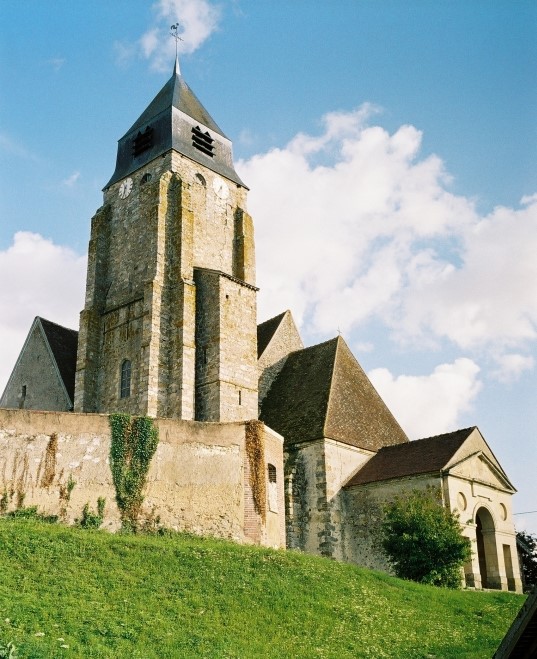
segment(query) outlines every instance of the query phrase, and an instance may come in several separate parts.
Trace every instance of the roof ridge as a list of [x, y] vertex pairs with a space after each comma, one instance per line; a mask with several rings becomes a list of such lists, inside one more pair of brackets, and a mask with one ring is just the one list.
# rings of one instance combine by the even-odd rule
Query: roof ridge
[[474, 425], [466, 428], [459, 429], [445, 433], [440, 433], [436, 435], [433, 435], [425, 437], [419, 438], [412, 441], [420, 441], [432, 439], [436, 439], [440, 437], [445, 437], [454, 435], [459, 433], [468, 432], [472, 431], [476, 429], [479, 430], [478, 426]]
[[278, 318], [282, 319], [289, 310], [280, 313], [257, 324], [258, 328], [271, 322], [277, 319]]
[[282, 325], [283, 322], [287, 314], [290, 313], [288, 309], [281, 314], [280, 315], [275, 317], [274, 320], [278, 319], [278, 321], [265, 347], [264, 353], [268, 348], [269, 348], [276, 334]]
[[340, 334], [339, 336], [334, 337], [335, 341], [335, 349], [332, 363], [332, 367], [330, 377], [330, 384], [328, 394], [328, 398], [326, 406], [326, 412], [324, 416], [323, 425], [323, 435], [326, 436], [327, 432], [327, 428], [328, 418], [330, 414], [331, 405], [334, 386], [334, 377], [339, 350], [340, 344], [340, 339], [343, 340]]
[[78, 330], [73, 329], [64, 325], [59, 325], [61, 324], [49, 320], [40, 316], [36, 316], [34, 320], [37, 319], [42, 323], [44, 322], [55, 326], [65, 330], [78, 333]]

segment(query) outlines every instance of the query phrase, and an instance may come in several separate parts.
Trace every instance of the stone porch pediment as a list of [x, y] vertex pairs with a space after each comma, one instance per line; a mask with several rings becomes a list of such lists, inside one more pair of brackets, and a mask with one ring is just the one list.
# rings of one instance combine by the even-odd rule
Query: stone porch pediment
[[445, 470], [448, 475], [481, 484], [502, 491], [512, 493], [516, 491], [503, 470], [490, 460], [486, 454], [481, 451], [477, 451], [452, 465]]

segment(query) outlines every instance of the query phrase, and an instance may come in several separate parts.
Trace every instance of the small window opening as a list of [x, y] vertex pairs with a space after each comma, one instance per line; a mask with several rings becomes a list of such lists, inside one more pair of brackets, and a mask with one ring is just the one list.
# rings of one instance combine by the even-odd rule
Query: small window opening
[[199, 173], [197, 173], [196, 176], [196, 178], [201, 185], [205, 187], [206, 185], [206, 181], [204, 177]]
[[214, 155], [214, 139], [210, 135], [208, 131], [202, 132], [199, 126], [197, 126], [192, 128], [192, 145], [193, 147], [211, 157], [215, 156]]
[[207, 348], [208, 347], [204, 347], [203, 350], [203, 362], [206, 366], [207, 362], [208, 364]]
[[153, 128], [147, 127], [143, 133], [140, 130], [137, 135], [133, 141], [133, 154], [135, 157], [139, 155], [150, 148], [153, 144]]
[[144, 184], [150, 181], [151, 181], [152, 177], [151, 173], [148, 172], [144, 174], [141, 179], [141, 184]]
[[268, 507], [271, 512], [278, 513], [278, 496], [277, 477], [277, 473], [276, 468], [273, 464], [268, 464], [268, 486], [267, 490], [268, 498]]
[[121, 367], [120, 390], [120, 397], [123, 398], [129, 397], [131, 392], [131, 362], [127, 359], [122, 362]]
[[25, 398], [27, 394], [27, 385], [22, 385], [21, 396], [23, 398]]
[[241, 390], [239, 390], [238, 395], [238, 402], [239, 406], [242, 405], [242, 394]]

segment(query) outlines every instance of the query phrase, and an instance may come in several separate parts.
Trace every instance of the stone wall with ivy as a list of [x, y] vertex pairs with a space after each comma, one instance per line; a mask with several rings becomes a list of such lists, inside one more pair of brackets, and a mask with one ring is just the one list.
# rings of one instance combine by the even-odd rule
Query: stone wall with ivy
[[[141, 489], [135, 484], [130, 490], [121, 489], [133, 474], [137, 478], [143, 470], [135, 466], [133, 472], [113, 475], [111, 419], [108, 415], [43, 412], [0, 409], [0, 514], [22, 507], [37, 506], [39, 513], [56, 516], [67, 523], [80, 523], [88, 512], [103, 510], [101, 528], [117, 531], [135, 510], [139, 526], [157, 526], [244, 541], [253, 541], [272, 546], [284, 546], [283, 512], [270, 511], [259, 517], [255, 540], [245, 528], [246, 463], [250, 464], [246, 451], [246, 423], [204, 423], [167, 419], [147, 420], [129, 432], [147, 436], [150, 448], [152, 426], [159, 433]], [[263, 480], [268, 470], [267, 458], [276, 464], [279, 474], [283, 473], [282, 439], [260, 424], [255, 428], [260, 442], [268, 447], [257, 475]], [[126, 516], [118, 503], [118, 481], [120, 494], [133, 504]], [[283, 503], [283, 478], [280, 478], [281, 498]], [[120, 450], [125, 456], [130, 449]]]

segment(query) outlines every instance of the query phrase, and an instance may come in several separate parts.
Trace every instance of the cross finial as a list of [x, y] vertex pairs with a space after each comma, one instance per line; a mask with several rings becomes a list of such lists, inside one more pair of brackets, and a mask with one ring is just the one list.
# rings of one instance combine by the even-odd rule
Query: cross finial
[[179, 35], [178, 31], [180, 27], [180, 23], [176, 22], [178, 23], [171, 25], [171, 34], [175, 41], [175, 67], [174, 71], [175, 75], [180, 74], [180, 70], [178, 56], [178, 45], [179, 41], [184, 41]]

